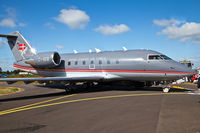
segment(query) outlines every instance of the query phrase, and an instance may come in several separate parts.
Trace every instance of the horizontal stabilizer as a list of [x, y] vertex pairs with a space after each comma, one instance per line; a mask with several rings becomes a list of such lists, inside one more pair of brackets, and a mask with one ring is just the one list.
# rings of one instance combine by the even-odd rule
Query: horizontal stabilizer
[[19, 37], [15, 35], [10, 35], [0, 34], [0, 37], [4, 37], [9, 38], [10, 37], [15, 38]]

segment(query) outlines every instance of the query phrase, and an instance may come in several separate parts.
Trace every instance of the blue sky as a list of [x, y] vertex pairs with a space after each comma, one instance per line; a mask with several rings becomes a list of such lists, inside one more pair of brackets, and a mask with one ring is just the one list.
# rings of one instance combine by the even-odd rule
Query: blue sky
[[[80, 52], [86, 52], [90, 49], [98, 48], [103, 51], [114, 50], [120, 50], [124, 45], [128, 49], [151, 49], [163, 53], [176, 60], [189, 59], [195, 63], [195, 67], [198, 67], [200, 62], [200, 7], [199, 9], [200, 1], [198, 0], [127, 0], [58, 0], [54, 1], [46, 0], [0, 0], [0, 34], [6, 34], [18, 30], [32, 45], [38, 52], [51, 51], [57, 51], [60, 53], [66, 53], [73, 52], [74, 49]], [[0, 41], [0, 66], [5, 70], [11, 70], [14, 59], [10, 50], [4, 39]]]

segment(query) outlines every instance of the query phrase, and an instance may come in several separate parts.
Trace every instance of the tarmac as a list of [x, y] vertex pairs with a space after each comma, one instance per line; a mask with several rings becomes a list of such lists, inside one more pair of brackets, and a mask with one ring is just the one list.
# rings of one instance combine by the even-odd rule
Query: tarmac
[[[161, 88], [157, 87], [153, 87], [141, 89], [132, 87], [118, 86], [100, 86], [91, 88], [87, 90], [78, 90], [72, 93], [66, 93], [63, 89], [53, 86], [46, 87], [41, 85], [31, 85], [0, 85], [1, 86], [13, 86], [22, 88], [24, 91], [19, 93], [0, 96], [0, 133], [53, 133], [57, 132], [62, 133], [133, 133], [143, 133], [200, 133], [200, 95], [192, 95], [188, 94], [188, 91], [181, 89], [173, 89], [168, 93], [163, 93]], [[191, 87], [192, 91], [198, 88]]]

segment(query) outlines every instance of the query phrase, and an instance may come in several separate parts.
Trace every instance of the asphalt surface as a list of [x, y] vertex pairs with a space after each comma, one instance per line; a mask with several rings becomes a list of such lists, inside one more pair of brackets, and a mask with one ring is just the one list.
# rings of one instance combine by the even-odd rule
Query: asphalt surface
[[22, 92], [14, 94], [0, 96], [0, 133], [53, 133], [57, 132], [62, 133], [130, 133], [136, 132], [141, 133], [194, 133], [200, 133], [200, 95], [191, 95], [187, 94], [187, 91], [173, 89], [170, 93], [166, 94], [162, 93], [162, 88], [152, 88], [138, 89], [130, 87], [116, 86], [109, 87], [105, 86], [95, 87], [88, 90], [78, 90], [75, 92], [67, 95], [64, 90], [53, 87], [47, 87], [35, 85], [0, 85], [1, 86], [15, 86], [24, 89]]

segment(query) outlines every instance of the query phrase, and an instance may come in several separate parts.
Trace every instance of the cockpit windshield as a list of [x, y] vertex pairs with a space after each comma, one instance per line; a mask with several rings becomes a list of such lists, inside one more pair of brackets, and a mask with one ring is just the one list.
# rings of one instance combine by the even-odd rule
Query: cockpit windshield
[[172, 60], [172, 59], [165, 55], [160, 55], [162, 59], [163, 58], [165, 60]]
[[151, 60], [171, 60], [171, 58], [170, 58], [165, 55], [149, 55], [148, 59]]

